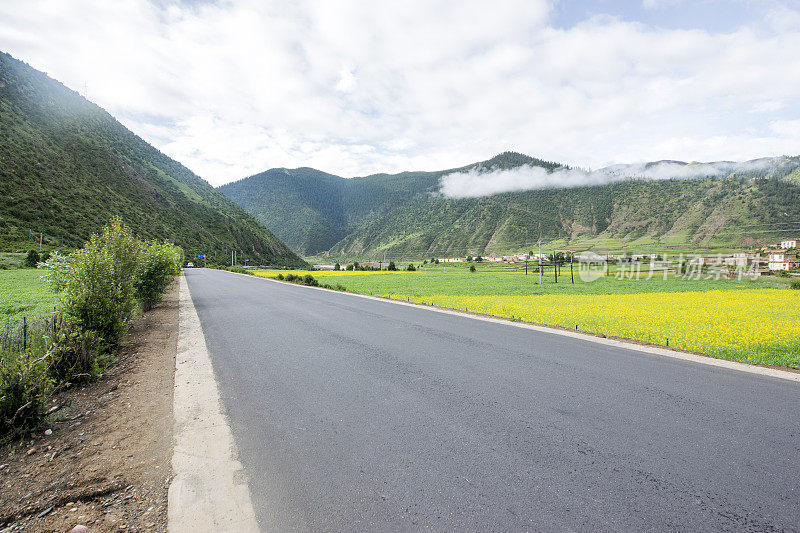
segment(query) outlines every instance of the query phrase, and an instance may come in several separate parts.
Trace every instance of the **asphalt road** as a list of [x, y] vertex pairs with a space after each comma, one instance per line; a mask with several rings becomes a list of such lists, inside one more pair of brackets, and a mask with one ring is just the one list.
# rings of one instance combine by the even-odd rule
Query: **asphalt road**
[[597, 344], [593, 342], [218, 271], [191, 268], [185, 273], [200, 319], [261, 528], [268, 530], [607, 530], [800, 530], [800, 386], [793, 382]]

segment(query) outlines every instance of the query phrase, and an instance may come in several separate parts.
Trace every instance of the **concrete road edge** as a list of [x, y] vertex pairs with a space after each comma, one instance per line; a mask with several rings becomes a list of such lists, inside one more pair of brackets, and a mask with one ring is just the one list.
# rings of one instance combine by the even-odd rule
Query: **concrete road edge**
[[213, 370], [198, 315], [194, 306], [185, 276], [180, 275], [180, 316], [174, 387], [174, 446], [172, 462], [173, 478], [168, 491], [168, 531], [172, 533], [207, 531], [255, 532], [259, 531], [243, 466], [238, 460], [232, 433], [223, 411]]

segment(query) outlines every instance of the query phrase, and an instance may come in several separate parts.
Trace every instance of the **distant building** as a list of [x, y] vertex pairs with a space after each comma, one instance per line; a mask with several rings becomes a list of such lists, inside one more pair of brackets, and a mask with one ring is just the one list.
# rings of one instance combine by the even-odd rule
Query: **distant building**
[[798, 246], [798, 240], [796, 239], [789, 239], [785, 240], [780, 241], [780, 248], [782, 249], [786, 249], [797, 248]]
[[798, 259], [797, 254], [776, 251], [769, 254], [768, 261], [769, 269], [773, 271], [781, 271], [797, 269], [798, 267]]

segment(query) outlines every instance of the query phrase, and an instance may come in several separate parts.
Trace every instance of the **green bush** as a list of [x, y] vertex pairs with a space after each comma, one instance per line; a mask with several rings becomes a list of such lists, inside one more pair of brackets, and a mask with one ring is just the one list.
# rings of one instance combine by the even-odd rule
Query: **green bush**
[[52, 344], [47, 353], [48, 373], [57, 383], [67, 384], [86, 382], [93, 380], [99, 375], [101, 369], [98, 358], [100, 347], [100, 340], [95, 332], [82, 331], [71, 323], [62, 323], [54, 335]]
[[412, 272], [416, 271], [416, 269], [414, 265], [410, 263], [407, 267], [406, 270]]
[[154, 241], [149, 241], [141, 244], [138, 269], [135, 282], [135, 296], [141, 303], [144, 311], [151, 309], [154, 304], [158, 302], [175, 275], [179, 274], [183, 261], [183, 254], [181, 249], [168, 242], [161, 243]]
[[19, 326], [8, 325], [0, 334], [9, 342], [0, 345], [0, 434], [34, 428], [42, 418], [48, 399], [54, 390], [96, 378], [104, 366], [111, 361], [110, 348], [118, 343], [139, 304], [146, 310], [157, 302], [183, 264], [183, 251], [170, 243], [140, 242], [119, 218], [115, 218], [79, 250], [67, 257], [55, 252], [37, 266], [47, 271], [42, 277], [53, 290], [61, 292], [60, 303], [64, 316], [52, 316], [27, 325], [27, 343], [13, 342]]
[[40, 260], [38, 252], [35, 250], [29, 250], [26, 257], [24, 262], [24, 266], [31, 268], [36, 267]]
[[17, 357], [5, 357], [0, 360], [0, 434], [4, 435], [24, 432], [36, 427], [44, 415], [54, 384], [53, 379], [49, 376], [44, 358], [34, 356], [29, 350]]
[[800, 280], [793, 280], [790, 284], [790, 288], [796, 290], [800, 290]]
[[282, 280], [280, 281], [284, 280], [284, 276], [282, 274], [278, 274], [276, 277], [277, 280]]
[[69, 270], [69, 256], [65, 256], [55, 251], [44, 261], [37, 264], [38, 268], [47, 270], [41, 277], [54, 292], [62, 292], [68, 278]]
[[140, 265], [139, 260], [140, 244], [131, 231], [119, 218], [114, 218], [109, 225], [105, 226], [99, 235], [94, 234], [85, 246], [71, 255], [67, 277], [62, 294], [61, 302], [64, 312], [84, 330], [96, 332], [108, 347], [115, 346], [122, 337], [136, 308], [136, 278]]
[[476, 272], [476, 268], [475, 265], [470, 265], [470, 269], [469, 267], [470, 272]]
[[387, 269], [389, 271], [396, 271], [397, 269], [395, 263], [392, 261], [390, 261], [388, 266]]

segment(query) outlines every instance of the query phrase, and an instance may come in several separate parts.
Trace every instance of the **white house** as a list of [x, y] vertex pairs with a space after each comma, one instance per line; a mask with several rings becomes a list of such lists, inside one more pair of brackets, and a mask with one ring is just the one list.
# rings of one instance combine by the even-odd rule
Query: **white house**
[[769, 269], [774, 271], [785, 270], [792, 270], [798, 268], [798, 260], [797, 255], [783, 252], [776, 252], [769, 253], [768, 260]]

